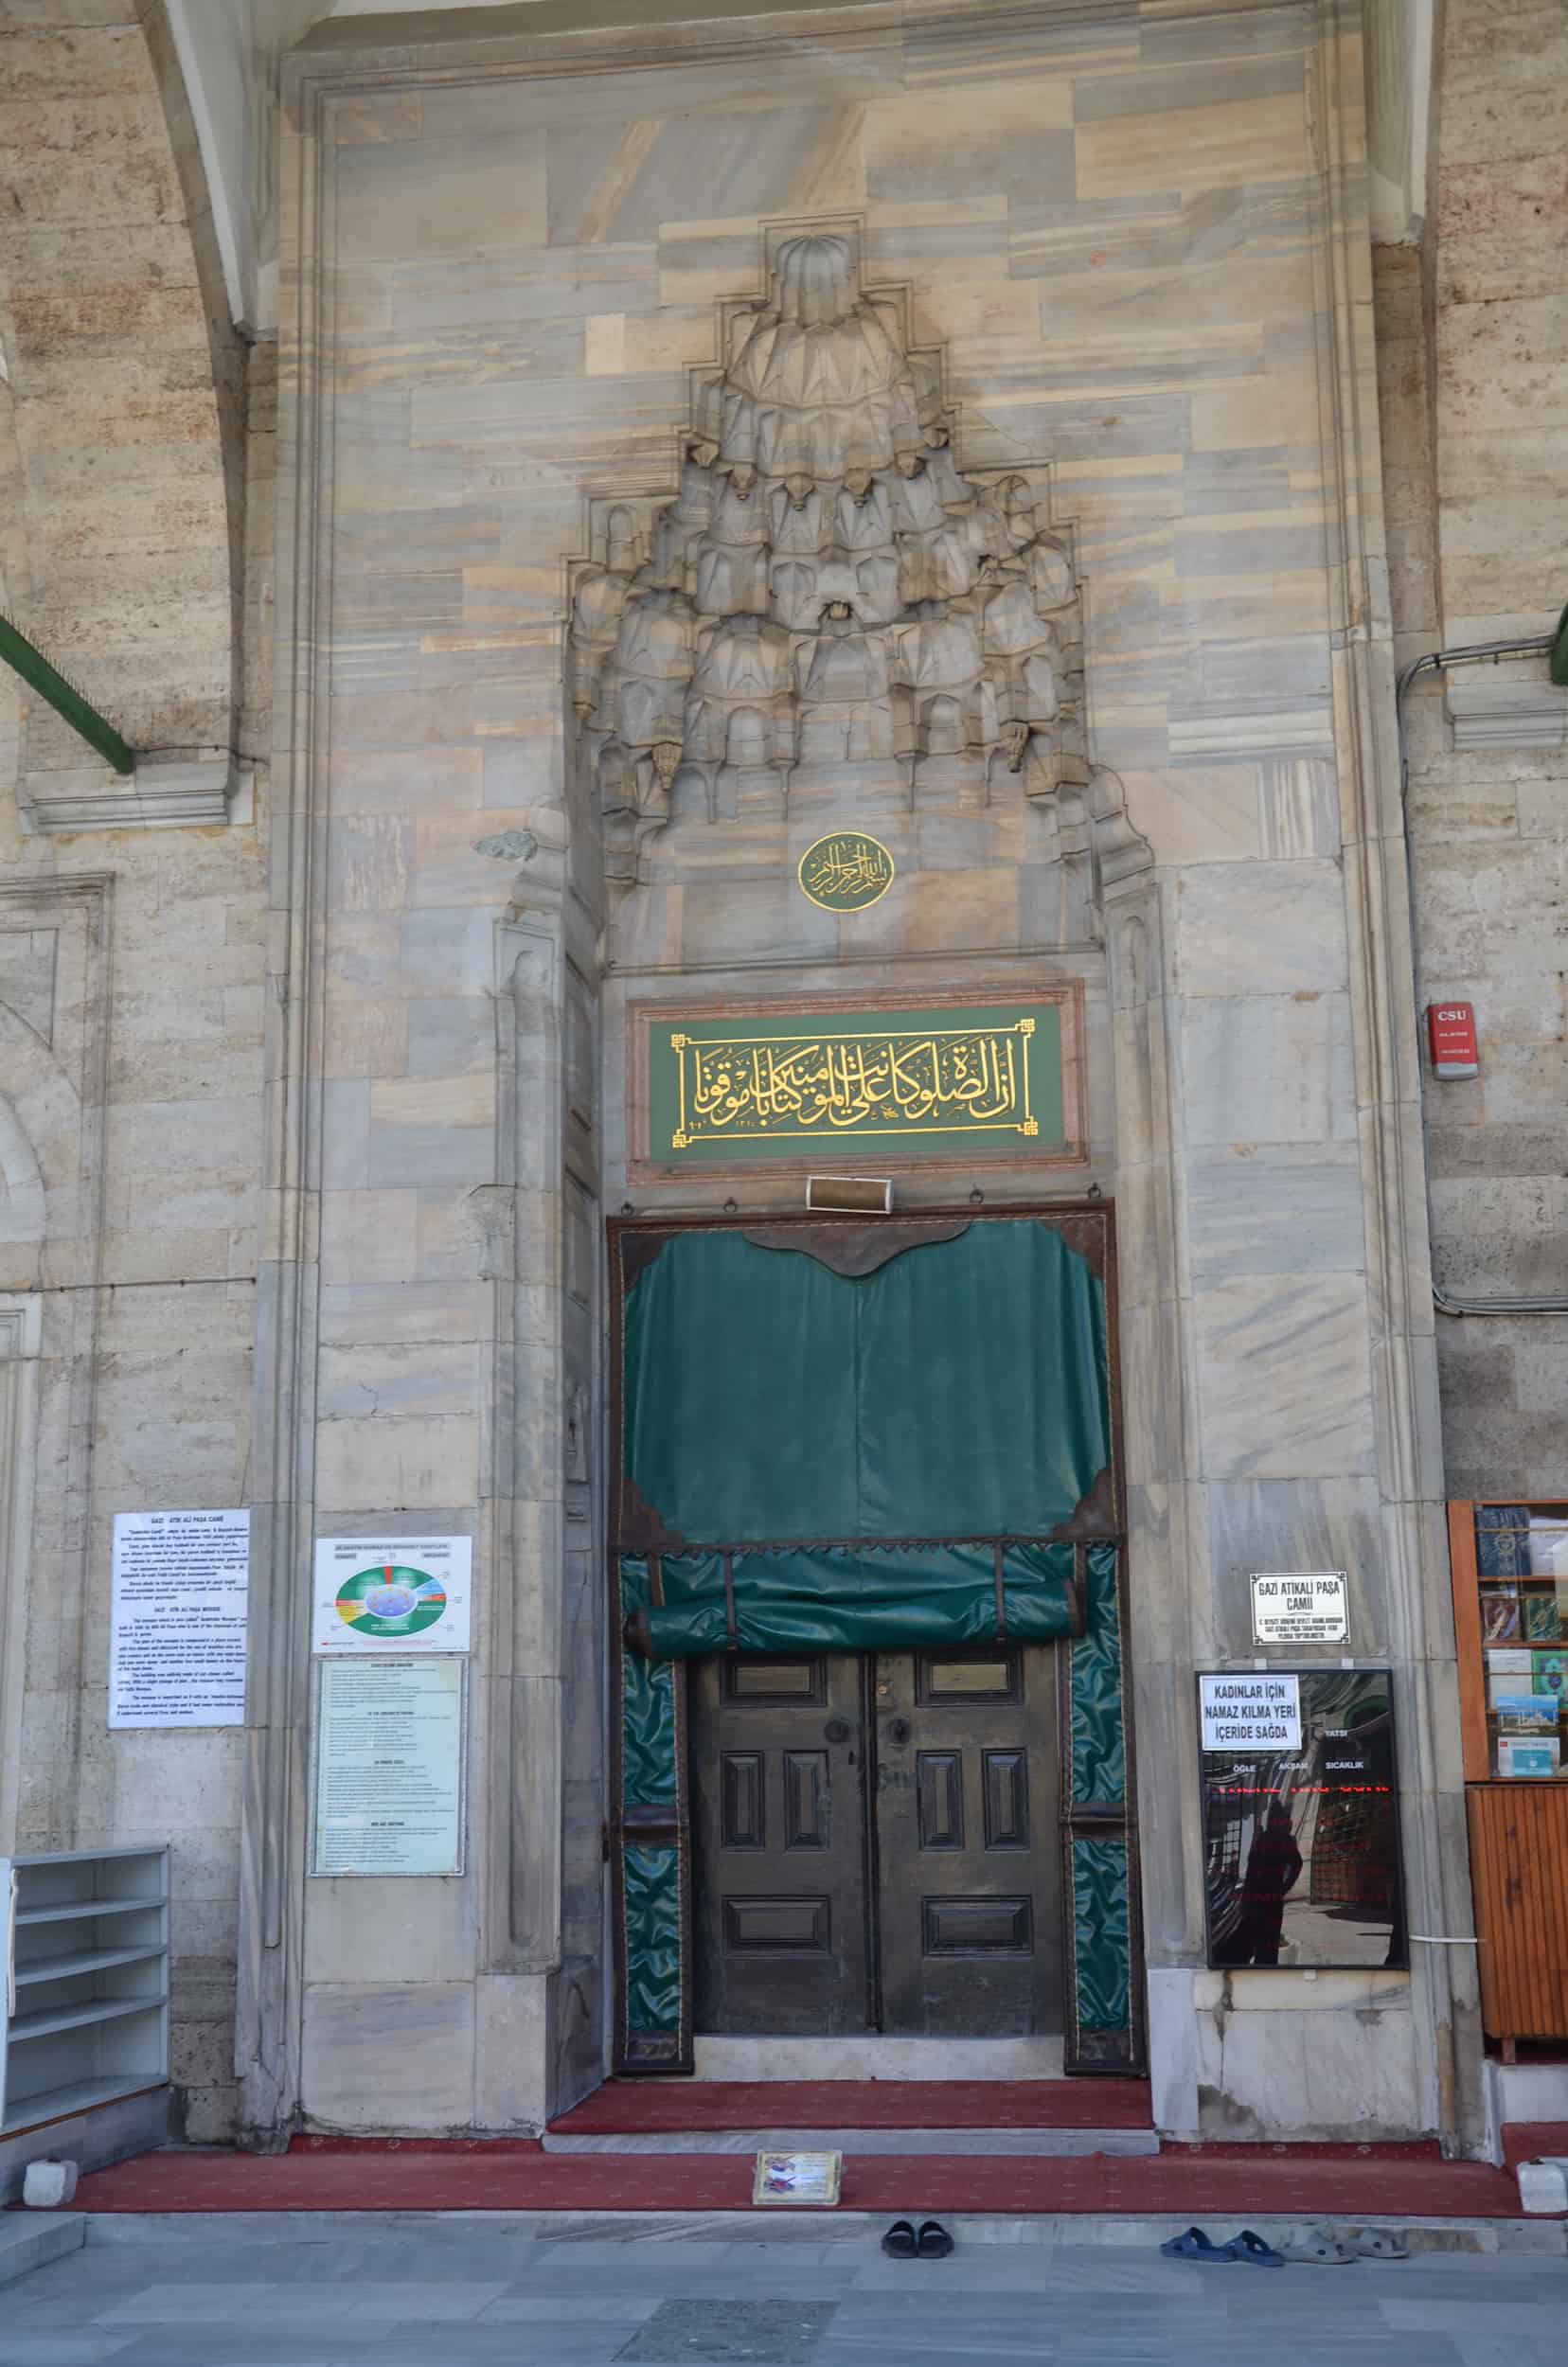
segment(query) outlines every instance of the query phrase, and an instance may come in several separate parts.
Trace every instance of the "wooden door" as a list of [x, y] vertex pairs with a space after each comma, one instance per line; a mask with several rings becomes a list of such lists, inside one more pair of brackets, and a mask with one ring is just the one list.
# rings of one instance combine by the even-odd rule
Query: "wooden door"
[[1062, 2028], [1062, 1942], [1054, 1652], [1000, 1646], [971, 1652], [708, 1659], [692, 1664], [690, 1724], [698, 2030], [709, 2034], [838, 2036], [876, 2031], [911, 2036], [993, 2037], [1056, 2033]]
[[689, 1695], [697, 2030], [716, 2034], [814, 2036], [863, 2034], [873, 2025], [867, 1917], [864, 1663], [858, 1655], [705, 1658], [692, 1665]]
[[875, 1666], [877, 1916], [882, 2028], [890, 2034], [979, 2038], [1057, 2033], [1064, 2026], [1055, 1652], [998, 1646], [959, 1654], [931, 1651], [878, 1656]]

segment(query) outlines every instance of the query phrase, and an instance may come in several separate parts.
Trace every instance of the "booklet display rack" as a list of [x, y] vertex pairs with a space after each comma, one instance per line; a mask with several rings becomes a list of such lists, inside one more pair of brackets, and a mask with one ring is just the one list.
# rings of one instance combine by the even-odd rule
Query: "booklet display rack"
[[1485, 2029], [1511, 2062], [1519, 2042], [1568, 2040], [1568, 1497], [1548, 1501], [1452, 1502], [1449, 1518], [1464, 1768]]

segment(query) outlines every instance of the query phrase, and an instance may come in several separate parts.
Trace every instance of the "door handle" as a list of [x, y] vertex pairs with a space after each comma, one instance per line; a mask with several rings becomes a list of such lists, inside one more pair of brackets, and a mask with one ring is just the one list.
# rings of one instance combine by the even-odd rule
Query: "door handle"
[[824, 1738], [830, 1745], [841, 1745], [849, 1740], [851, 1736], [851, 1730], [848, 1724], [841, 1718], [835, 1717], [828, 1721], [824, 1730]]
[[901, 1716], [896, 1716], [888, 1723], [886, 1730], [889, 1740], [896, 1745], [904, 1745], [910, 1740], [912, 1729], [909, 1719]]

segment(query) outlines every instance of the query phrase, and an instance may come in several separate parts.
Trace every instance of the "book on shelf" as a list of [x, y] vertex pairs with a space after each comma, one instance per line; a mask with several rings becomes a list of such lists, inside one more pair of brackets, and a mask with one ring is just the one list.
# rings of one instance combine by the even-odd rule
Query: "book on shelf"
[[1538, 1650], [1531, 1655], [1532, 1664], [1530, 1690], [1534, 1695], [1555, 1694], [1561, 1701], [1568, 1687], [1568, 1653], [1561, 1650]]
[[1500, 1693], [1495, 1697], [1494, 1705], [1502, 1734], [1530, 1737], [1555, 1735], [1558, 1730], [1560, 1702], [1555, 1693], [1539, 1694], [1532, 1692], [1525, 1694]]
[[1482, 1630], [1485, 1642], [1489, 1645], [1507, 1643], [1521, 1635], [1521, 1606], [1516, 1586], [1493, 1586], [1483, 1591], [1480, 1597]]
[[1560, 1771], [1560, 1747], [1557, 1736], [1538, 1738], [1506, 1735], [1499, 1737], [1497, 1749], [1497, 1774], [1504, 1779], [1556, 1777]]
[[1557, 1593], [1542, 1589], [1533, 1589], [1524, 1595], [1522, 1604], [1523, 1636], [1531, 1643], [1556, 1643], [1564, 1637]]

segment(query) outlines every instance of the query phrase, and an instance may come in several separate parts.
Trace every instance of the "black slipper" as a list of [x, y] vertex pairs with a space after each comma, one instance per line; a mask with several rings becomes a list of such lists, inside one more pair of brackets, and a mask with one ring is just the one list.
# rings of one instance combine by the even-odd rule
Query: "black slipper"
[[953, 2251], [953, 2238], [935, 2219], [927, 2219], [921, 2223], [917, 2239], [918, 2253], [920, 2258], [939, 2258], [949, 2256]]
[[917, 2233], [911, 2221], [901, 2218], [892, 2224], [882, 2240], [882, 2250], [890, 2256], [898, 2258], [914, 2258], [918, 2250]]

